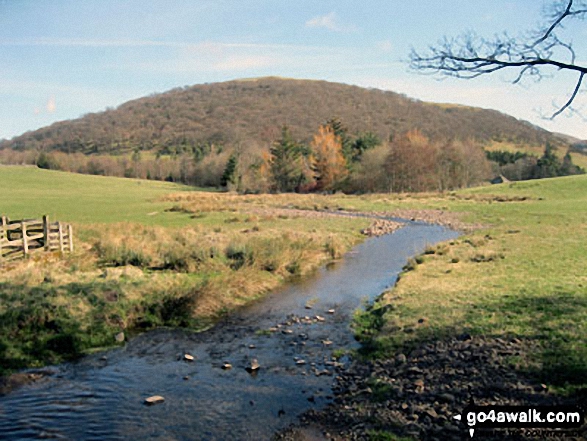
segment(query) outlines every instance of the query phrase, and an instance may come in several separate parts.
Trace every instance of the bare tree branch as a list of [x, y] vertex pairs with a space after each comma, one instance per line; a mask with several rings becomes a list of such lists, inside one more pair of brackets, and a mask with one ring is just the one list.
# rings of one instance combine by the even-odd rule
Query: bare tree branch
[[587, 72], [587, 66], [577, 64], [575, 52], [572, 43], [563, 41], [556, 32], [563, 27], [564, 23], [573, 19], [583, 20], [587, 15], [587, 2], [583, 0], [566, 0], [556, 2], [552, 5], [550, 13], [545, 14], [548, 22], [534, 33], [534, 37], [524, 37], [513, 38], [505, 34], [490, 40], [479, 37], [471, 32], [454, 39], [443, 38], [436, 46], [430, 46], [427, 53], [422, 55], [412, 48], [410, 56], [410, 68], [418, 72], [445, 75], [459, 78], [470, 79], [504, 70], [518, 71], [512, 82], [517, 85], [526, 77], [535, 77], [538, 81], [545, 76], [543, 69], [550, 67], [560, 70], [580, 73], [574, 90], [568, 101], [550, 117], [554, 118], [570, 107], [582, 88], [584, 76]]
[[581, 73], [578, 80], [576, 84], [576, 86], [571, 96], [567, 102], [557, 111], [551, 116], [551, 120], [555, 118], [559, 115], [565, 110], [570, 107], [575, 98], [579, 92], [585, 73]]

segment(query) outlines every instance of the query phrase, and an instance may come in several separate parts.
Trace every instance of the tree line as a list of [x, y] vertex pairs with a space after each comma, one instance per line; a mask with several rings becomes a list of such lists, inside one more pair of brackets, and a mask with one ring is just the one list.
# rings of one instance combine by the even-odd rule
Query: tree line
[[569, 153], [561, 160], [554, 154], [553, 147], [548, 144], [542, 157], [538, 158], [521, 152], [514, 153], [499, 151], [485, 152], [481, 143], [474, 140], [446, 139], [431, 139], [416, 129], [383, 140], [375, 133], [368, 131], [352, 134], [339, 118], [332, 118], [318, 127], [310, 142], [296, 139], [288, 127], [283, 125], [280, 135], [271, 143], [238, 143], [230, 145], [200, 144], [196, 150], [179, 146], [168, 151], [146, 152], [136, 149], [129, 155], [85, 155], [80, 153], [17, 151], [10, 149], [0, 150], [0, 163], [23, 163], [34, 164], [41, 168], [89, 174], [170, 181], [203, 187], [215, 187], [243, 193], [320, 192], [333, 192], [340, 191], [349, 193], [445, 191], [477, 185], [497, 175], [502, 175], [511, 180], [532, 179], [582, 173], [581, 169], [573, 164]]
[[584, 174], [585, 170], [573, 163], [570, 151], [567, 151], [562, 160], [555, 154], [552, 146], [547, 143], [543, 154], [539, 157], [521, 152], [494, 151], [486, 152], [487, 158], [495, 163], [496, 174], [500, 174], [510, 180], [520, 180], [539, 179], [580, 174]]

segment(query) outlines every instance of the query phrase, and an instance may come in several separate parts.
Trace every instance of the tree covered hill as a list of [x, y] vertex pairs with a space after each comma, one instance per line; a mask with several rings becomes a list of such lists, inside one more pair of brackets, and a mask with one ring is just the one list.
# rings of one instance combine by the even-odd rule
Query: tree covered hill
[[127, 102], [114, 109], [86, 115], [78, 119], [60, 122], [1, 142], [0, 147], [18, 150], [62, 151], [68, 153], [80, 152], [87, 154], [116, 154], [139, 150], [150, 150], [172, 153], [178, 151], [195, 151], [201, 146], [249, 144], [268, 145], [278, 138], [284, 125], [288, 126], [293, 137], [309, 141], [320, 125], [332, 118], [339, 118], [352, 134], [371, 132], [384, 139], [417, 129], [430, 139], [472, 139], [483, 143], [500, 142], [539, 146], [548, 142], [554, 146], [567, 145], [566, 141], [541, 128], [496, 111], [462, 106], [433, 104], [411, 99], [398, 93], [322, 81], [284, 79], [271, 77], [248, 80], [239, 80], [181, 88]]

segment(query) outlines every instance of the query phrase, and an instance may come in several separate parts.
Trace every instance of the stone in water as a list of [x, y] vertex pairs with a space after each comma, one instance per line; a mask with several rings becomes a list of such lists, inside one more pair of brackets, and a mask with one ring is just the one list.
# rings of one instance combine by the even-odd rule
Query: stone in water
[[145, 404], [150, 405], [162, 403], [165, 401], [164, 397], [157, 395], [153, 396], [152, 396], [145, 399]]

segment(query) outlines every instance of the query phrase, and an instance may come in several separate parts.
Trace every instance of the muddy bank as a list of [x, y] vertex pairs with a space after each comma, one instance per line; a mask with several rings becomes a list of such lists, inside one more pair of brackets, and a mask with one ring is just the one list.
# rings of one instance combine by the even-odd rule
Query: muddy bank
[[[536, 379], [516, 369], [511, 360], [521, 360], [537, 349], [537, 342], [485, 337], [474, 337], [464, 334], [456, 338], [422, 344], [407, 354], [399, 353], [392, 358], [371, 362], [355, 362], [336, 378], [334, 402], [322, 411], [311, 411], [302, 416], [300, 426], [292, 427], [276, 436], [277, 440], [304, 440], [317, 439], [340, 440], [367, 440], [380, 431], [414, 439], [437, 440], [463, 439], [467, 433], [467, 426], [452, 417], [463, 410], [472, 398], [477, 405], [499, 404], [504, 405], [587, 405], [587, 393], [566, 399], [554, 394]], [[586, 439], [587, 427], [583, 427], [580, 437], [562, 437], [556, 439]], [[509, 439], [537, 439], [520, 434]], [[503, 439], [503, 434], [483, 437], [483, 439]], [[319, 438], [311, 438], [310, 433], [319, 434]]]

